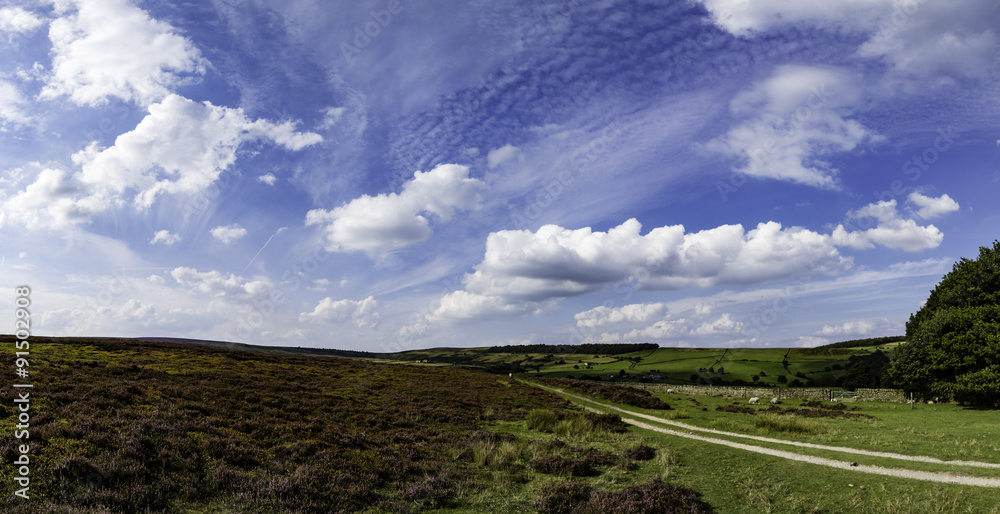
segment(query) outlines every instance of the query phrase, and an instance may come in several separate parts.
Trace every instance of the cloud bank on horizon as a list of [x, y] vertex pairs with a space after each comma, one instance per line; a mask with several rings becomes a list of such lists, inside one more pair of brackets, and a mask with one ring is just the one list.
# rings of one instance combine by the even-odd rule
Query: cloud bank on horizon
[[1000, 8], [986, 0], [854, 0], [839, 2], [708, 0], [685, 2], [381, 2], [270, 1], [234, 5], [113, 0], [14, 1], [0, 9], [0, 147], [0, 275], [8, 286], [32, 285], [38, 335], [165, 336], [376, 351], [532, 343], [655, 342], [665, 346], [810, 346], [844, 339], [902, 334], [905, 322], [952, 263], [999, 237], [1000, 133]]

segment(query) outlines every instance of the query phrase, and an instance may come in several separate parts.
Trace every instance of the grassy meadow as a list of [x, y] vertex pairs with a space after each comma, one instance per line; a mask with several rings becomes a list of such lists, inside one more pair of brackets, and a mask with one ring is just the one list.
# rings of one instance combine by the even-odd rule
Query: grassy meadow
[[[597, 402], [694, 426], [788, 440], [937, 457], [1000, 463], [1000, 433], [995, 412], [951, 406], [869, 403], [811, 406], [794, 399], [777, 406], [749, 406], [741, 399], [660, 394], [589, 381], [549, 381], [534, 371], [517, 379], [433, 362], [410, 365], [326, 357], [247, 352], [168, 342], [103, 339], [34, 339], [32, 345], [31, 500], [13, 499], [13, 483], [4, 481], [5, 512], [262, 512], [914, 512], [999, 512], [1000, 490], [871, 475], [801, 463], [628, 426], [615, 414], [589, 412], [540, 386], [570, 386], [600, 412]], [[641, 354], [640, 365], [684, 372], [669, 356], [682, 356], [696, 368], [718, 362], [737, 371], [739, 362], [758, 373], [764, 362], [802, 366], [829, 363], [839, 355], [794, 355], [794, 351], [655, 350]], [[798, 453], [873, 465], [999, 478], [1000, 471], [839, 453], [821, 449], [795, 448]], [[4, 477], [12, 474], [14, 410], [0, 406]], [[631, 360], [582, 354], [597, 366], [627, 366]], [[756, 446], [788, 450], [788, 445], [750, 440]], [[511, 355], [492, 353], [490, 359], [512, 359]], [[745, 438], [713, 436], [746, 443]], [[467, 350], [469, 358], [486, 353]]]

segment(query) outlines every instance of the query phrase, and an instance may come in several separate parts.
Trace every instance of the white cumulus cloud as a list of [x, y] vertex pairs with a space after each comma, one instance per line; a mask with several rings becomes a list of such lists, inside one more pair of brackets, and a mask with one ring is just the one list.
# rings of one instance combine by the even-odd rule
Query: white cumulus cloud
[[613, 307], [600, 306], [590, 310], [575, 314], [576, 323], [577, 327], [598, 327], [615, 323], [647, 323], [659, 318], [665, 318], [668, 310], [665, 303], [651, 303], [649, 304], [631, 304], [620, 307]]
[[123, 206], [129, 201], [139, 209], [149, 208], [160, 194], [193, 194], [208, 189], [236, 160], [238, 147], [245, 142], [262, 139], [271, 141], [290, 150], [298, 150], [323, 140], [318, 134], [295, 131], [293, 122], [276, 124], [266, 120], [250, 120], [238, 109], [215, 106], [208, 102], [199, 103], [172, 94], [161, 102], [148, 106], [149, 114], [131, 131], [117, 137], [113, 146], [102, 150], [95, 143], [73, 155], [73, 161], [81, 167], [73, 176], [59, 170], [43, 170], [34, 183], [12, 197], [10, 203], [21, 206], [16, 209], [6, 205], [1, 208], [10, 220], [23, 221], [30, 229], [38, 225], [57, 228], [69, 224], [88, 222], [95, 214]]
[[195, 269], [186, 267], [177, 267], [169, 273], [177, 283], [190, 289], [211, 296], [243, 301], [263, 298], [273, 290], [273, 284], [266, 279], [252, 280], [233, 274], [223, 274], [217, 271], [210, 271], [200, 272]]
[[[573, 230], [554, 225], [541, 226], [537, 231], [505, 230], [489, 234], [483, 260], [463, 277], [464, 289], [445, 294], [439, 307], [427, 321], [484, 318], [545, 311], [561, 299], [613, 287], [620, 293], [641, 290], [676, 290], [762, 283], [779, 280], [798, 280], [837, 275], [851, 268], [854, 260], [841, 254], [838, 247], [865, 249], [877, 246], [913, 252], [938, 247], [944, 236], [934, 225], [920, 226], [913, 219], [901, 219], [894, 200], [872, 204], [847, 213], [848, 224], [839, 224], [829, 235], [798, 227], [785, 227], [776, 222], [761, 223], [748, 232], [742, 225], [725, 225], [689, 234], [682, 225], [658, 227], [642, 235], [640, 223], [633, 218], [605, 232], [595, 232], [590, 227]], [[618, 322], [637, 322], [666, 314], [666, 307], [659, 304], [636, 304], [618, 308], [600, 307], [576, 315], [578, 327], [595, 327]], [[707, 317], [715, 307], [711, 305], [699, 305], [691, 313], [692, 317]], [[726, 326], [710, 323], [696, 329], [696, 334], [711, 330], [724, 331]], [[676, 330], [676, 320], [659, 324], [653, 331]]]
[[908, 198], [908, 202], [914, 204], [919, 208], [916, 213], [920, 218], [929, 219], [953, 212], [957, 211], [961, 208], [958, 203], [946, 194], [936, 198], [924, 196], [918, 192], [912, 192]]
[[146, 105], [162, 100], [177, 86], [204, 73], [207, 62], [193, 44], [169, 24], [152, 18], [128, 0], [55, 0], [55, 14], [59, 17], [51, 22], [49, 32], [52, 45], [52, 74], [41, 94], [42, 98], [50, 99], [63, 96], [80, 105], [100, 105], [112, 96]]
[[258, 181], [267, 185], [272, 186], [276, 183], [277, 177], [272, 173], [268, 173], [263, 175], [262, 175], [257, 178]]
[[306, 225], [325, 224], [328, 250], [339, 252], [358, 251], [373, 252], [399, 248], [428, 239], [432, 233], [429, 220], [423, 214], [430, 214], [442, 221], [448, 221], [457, 210], [469, 211], [480, 207], [480, 196], [487, 188], [485, 183], [469, 176], [469, 167], [452, 164], [439, 165], [429, 172], [417, 171], [412, 179], [405, 183], [401, 193], [380, 194], [376, 196], [364, 195], [332, 210], [315, 209], [307, 213]]
[[713, 322], [704, 322], [697, 328], [691, 331], [691, 335], [737, 334], [743, 330], [743, 323], [732, 319], [729, 313], [725, 313], [717, 320]]
[[614, 334], [602, 334], [602, 339], [610, 342], [627, 341], [636, 341], [648, 339], [668, 339], [688, 334], [690, 325], [689, 320], [683, 318], [675, 320], [661, 320], [647, 327], [643, 328], [634, 329], [624, 335]]
[[20, 7], [6, 7], [0, 9], [0, 31], [12, 33], [24, 33], [32, 31], [43, 25], [44, 21], [32, 13]]
[[[543, 226], [537, 232], [506, 230], [488, 235], [484, 259], [462, 280], [466, 290], [446, 294], [436, 315], [444, 320], [456, 312], [468, 317], [470, 298], [475, 298], [476, 312], [486, 316], [489, 306], [502, 312], [535, 311], [539, 304], [614, 286], [626, 289], [667, 290], [708, 287], [723, 284], [749, 284], [781, 279], [835, 275], [851, 267], [851, 260], [840, 255], [830, 237], [798, 227], [783, 228], [778, 222], [761, 223], [753, 230], [745, 231], [741, 225], [729, 225], [690, 234], [681, 225], [656, 228], [643, 236], [638, 220], [631, 219], [605, 232], [595, 232], [589, 228], [572, 230], [554, 225]], [[579, 319], [584, 323], [602, 324], [609, 319], [647, 316], [658, 308], [634, 307], [617, 311], [596, 309]]]
[[610, 285], [627, 277], [645, 277], [637, 288], [666, 290], [703, 287], [731, 283], [745, 284], [786, 277], [834, 274], [849, 267], [849, 261], [840, 256], [826, 236], [797, 227], [784, 228], [777, 222], [760, 223], [754, 230], [745, 231], [741, 225], [726, 225], [694, 233], [687, 233], [682, 225], [659, 227], [644, 235], [640, 235], [641, 225], [635, 218], [605, 232], [595, 232], [588, 228], [572, 230], [553, 225], [542, 226], [537, 232], [508, 230], [489, 234], [485, 257], [473, 273], [465, 277], [467, 289], [474, 292], [529, 298], [572, 296]]
[[841, 324], [829, 325], [824, 325], [816, 334], [822, 336], [873, 336], [878, 334], [901, 330], [903, 324], [884, 318], [877, 319], [868, 319], [852, 321], [847, 321]]
[[167, 230], [161, 230], [154, 233], [154, 237], [149, 242], [150, 245], [154, 245], [158, 243], [161, 243], [167, 246], [171, 246], [181, 240], [181, 236], [177, 234], [173, 234]]
[[514, 301], [496, 296], [472, 293], [462, 290], [443, 295], [437, 307], [430, 315], [426, 317], [428, 321], [436, 323], [456, 323], [513, 317], [528, 314], [539, 314], [553, 309], [556, 305], [551, 301], [529, 302]]
[[328, 323], [340, 323], [353, 322], [358, 328], [374, 328], [378, 325], [379, 315], [376, 311], [379, 303], [370, 295], [363, 300], [357, 301], [344, 299], [335, 301], [329, 297], [323, 298], [311, 312], [300, 313], [299, 322]]
[[211, 229], [210, 232], [212, 236], [224, 244], [228, 245], [246, 236], [248, 231], [237, 223], [234, 224], [226, 226], [219, 226]]
[[[832, 235], [834, 242], [839, 246], [847, 246], [858, 249], [871, 249], [877, 244], [890, 248], [913, 252], [934, 248], [940, 245], [944, 236], [935, 225], [921, 226], [911, 219], [902, 219], [896, 209], [897, 203], [895, 199], [872, 204], [848, 213], [848, 227], [853, 228], [862, 227], [861, 230], [849, 230], [843, 225], [838, 225]], [[873, 224], [873, 228], [862, 228]]]
[[852, 30], [868, 36], [858, 49], [859, 56], [884, 59], [896, 74], [925, 77], [941, 74], [975, 77], [985, 76], [1000, 46], [996, 25], [995, 2], [991, 0], [840, 0], [834, 2], [789, 0], [699, 0], [709, 11], [715, 24], [733, 34], [748, 37], [788, 24], [805, 24], [838, 30]]

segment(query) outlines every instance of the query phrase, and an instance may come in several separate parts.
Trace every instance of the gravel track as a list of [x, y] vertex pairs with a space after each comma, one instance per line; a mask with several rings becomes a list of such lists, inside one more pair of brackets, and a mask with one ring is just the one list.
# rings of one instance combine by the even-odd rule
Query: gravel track
[[[767, 448], [654, 426], [637, 420], [623, 417], [624, 422], [646, 429], [658, 432], [787, 459], [857, 472], [944, 483], [996, 488], [1000, 488], [1000, 479], [994, 478], [963, 476], [954, 475], [947, 472], [932, 472], [864, 465]], [[613, 411], [689, 430], [817, 449], [904, 460], [963, 466], [990, 468], [1000, 468], [1000, 464], [966, 461], [949, 461], [923, 456], [915, 456], [796, 442], [707, 429], [630, 411], [557, 389], [540, 386], [538, 387], [594, 404]], [[583, 405], [589, 410], [600, 412], [595, 409]]]

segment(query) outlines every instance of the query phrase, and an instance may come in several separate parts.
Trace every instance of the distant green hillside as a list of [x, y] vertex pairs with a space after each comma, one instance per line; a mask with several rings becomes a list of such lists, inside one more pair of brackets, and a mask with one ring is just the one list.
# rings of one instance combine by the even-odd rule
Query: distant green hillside
[[839, 342], [816, 347], [816, 349], [839, 348], [853, 348], [885, 345], [893, 343], [899, 343], [905, 341], [905, 336], [888, 336], [890, 337], [885, 337], [861, 339]]
[[[394, 353], [381, 353], [317, 348], [260, 346], [237, 343], [166, 338], [145, 338], [154, 341], [179, 342], [220, 349], [249, 351], [268, 354], [336, 357], [484, 370], [496, 373], [520, 375], [599, 379], [636, 380], [676, 384], [799, 386], [833, 387], [839, 385], [851, 366], [862, 360], [876, 362], [880, 359], [869, 359], [878, 350], [889, 355], [894, 347], [903, 344], [900, 336], [839, 342], [814, 348], [661, 348], [653, 344], [530, 345], [465, 348], [433, 348]], [[877, 369], [863, 374], [877, 376]], [[854, 377], [862, 373], [855, 370]]]
[[678, 384], [753, 384], [775, 386], [835, 386], [853, 364], [872, 355], [877, 351], [890, 352], [891, 347], [870, 345], [853, 347], [787, 348], [745, 348], [723, 349], [658, 348], [620, 353], [502, 353], [496, 348], [442, 348], [404, 352], [395, 357], [397, 361], [434, 365], [445, 365], [483, 369], [498, 373], [512, 373], [516, 375], [610, 380], [613, 374], [616, 380], [637, 380]]

